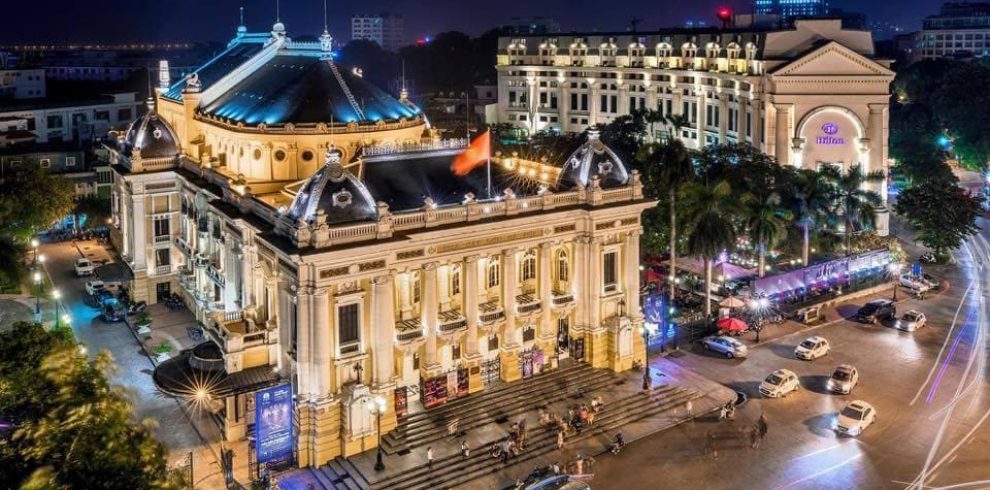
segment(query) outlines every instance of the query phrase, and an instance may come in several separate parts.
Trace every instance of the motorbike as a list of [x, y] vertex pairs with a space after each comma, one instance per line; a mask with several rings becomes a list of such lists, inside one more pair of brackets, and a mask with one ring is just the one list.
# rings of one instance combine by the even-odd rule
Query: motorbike
[[144, 301], [138, 301], [138, 302], [131, 304], [128, 309], [128, 315], [135, 315], [142, 312], [146, 310], [148, 304]]
[[624, 439], [621, 433], [616, 433], [615, 438], [610, 447], [610, 452], [615, 455], [618, 455], [624, 447], [625, 444]]
[[932, 264], [936, 262], [936, 260], [935, 255], [931, 252], [926, 252], [919, 257], [919, 262]]

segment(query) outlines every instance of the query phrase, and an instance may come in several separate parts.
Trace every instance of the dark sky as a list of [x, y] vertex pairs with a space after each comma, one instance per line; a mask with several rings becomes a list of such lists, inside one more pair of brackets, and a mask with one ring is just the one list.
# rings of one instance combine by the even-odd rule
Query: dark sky
[[[249, 31], [269, 30], [275, 15], [275, 0], [9, 0], [3, 10], [4, 27], [0, 32], [0, 43], [42, 42], [46, 43], [144, 41], [217, 41], [229, 39], [236, 25], [238, 7], [244, 5]], [[751, 2], [744, 0], [716, 0], [668, 1], [630, 0], [612, 3], [600, 0], [529, 0], [519, 1], [491, 0], [483, 2], [472, 0], [329, 0], [331, 33], [342, 42], [349, 38], [349, 19], [352, 14], [391, 11], [405, 15], [407, 36], [411, 39], [448, 30], [458, 30], [477, 34], [517, 16], [547, 16], [556, 19], [563, 31], [582, 30], [624, 30], [632, 17], [644, 18], [639, 29], [678, 25], [689, 19], [713, 21], [716, 6], [728, 4], [740, 11], [749, 11]], [[866, 13], [870, 22], [881, 21], [894, 22], [909, 30], [918, 30], [922, 17], [936, 12], [942, 0], [833, 0], [833, 6]], [[323, 0], [281, 0], [282, 19], [290, 35], [315, 34], [322, 30]]]

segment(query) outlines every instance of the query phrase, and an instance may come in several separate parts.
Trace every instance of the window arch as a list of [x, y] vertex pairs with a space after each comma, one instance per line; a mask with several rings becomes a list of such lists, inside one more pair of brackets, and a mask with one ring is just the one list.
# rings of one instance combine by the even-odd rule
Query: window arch
[[535, 279], [536, 277], [536, 256], [532, 251], [528, 251], [523, 257], [521, 265], [522, 270], [521, 277], [523, 281]]
[[556, 272], [558, 283], [564, 283], [569, 281], [569, 262], [566, 250], [560, 248], [556, 255]]
[[690, 58], [696, 57], [697, 53], [697, 46], [693, 43], [688, 42], [683, 44], [681, 48], [683, 56]]
[[728, 59], [733, 60], [738, 59], [741, 50], [740, 46], [736, 43], [730, 43], [726, 48]]
[[721, 50], [720, 46], [716, 43], [710, 41], [706, 46], [706, 58], [717, 58]]
[[498, 258], [493, 257], [488, 259], [487, 270], [487, 288], [490, 289], [499, 286], [500, 282], [500, 262]]

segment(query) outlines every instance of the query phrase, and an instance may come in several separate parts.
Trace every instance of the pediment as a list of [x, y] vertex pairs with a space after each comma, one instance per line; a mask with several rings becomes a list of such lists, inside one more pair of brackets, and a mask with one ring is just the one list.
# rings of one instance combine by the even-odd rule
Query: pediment
[[811, 51], [796, 59], [780, 67], [773, 72], [773, 77], [789, 76], [893, 76], [894, 72], [880, 64], [836, 42], [831, 42], [823, 46]]

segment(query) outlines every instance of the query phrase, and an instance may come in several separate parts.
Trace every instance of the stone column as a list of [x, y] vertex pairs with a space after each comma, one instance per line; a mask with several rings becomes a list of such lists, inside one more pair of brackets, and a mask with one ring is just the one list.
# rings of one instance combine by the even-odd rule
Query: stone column
[[617, 115], [624, 115], [628, 114], [632, 108], [630, 107], [629, 100], [630, 89], [628, 83], [624, 82], [618, 86], [618, 108], [616, 112]]
[[254, 304], [253, 287], [253, 267], [255, 256], [254, 254], [255, 246], [251, 245], [245, 244], [243, 248], [243, 257], [241, 263], [242, 270], [241, 283], [242, 307], [247, 307]]
[[439, 298], [439, 311], [446, 311], [450, 309], [450, 266], [439, 267], [437, 271], [438, 275], [438, 286], [439, 290], [438, 294]]
[[741, 97], [737, 97], [737, 114], [736, 112], [737, 119], [736, 124], [737, 142], [746, 142], [746, 119], [747, 107], [746, 100]]
[[774, 155], [780, 165], [786, 165], [791, 163], [790, 138], [790, 113], [792, 106], [791, 104], [775, 104], [776, 115], [775, 118], [775, 143]]
[[395, 316], [394, 309], [394, 282], [392, 273], [374, 277], [372, 284], [372, 332], [374, 340], [374, 381], [375, 387], [390, 384], [395, 374], [394, 363]]
[[132, 197], [133, 211], [133, 223], [134, 227], [133, 234], [133, 245], [132, 258], [135, 269], [146, 269], [148, 236], [146, 234], [146, 226], [148, 218], [145, 207], [145, 196], [141, 195], [135, 195]]
[[719, 133], [719, 142], [723, 145], [727, 144], [727, 131], [729, 119], [729, 95], [723, 91], [723, 92], [719, 97], [719, 123], [718, 127]]
[[624, 287], [627, 316], [634, 320], [634, 325], [636, 319], [640, 318], [640, 271], [639, 267], [640, 263], [640, 246], [639, 237], [641, 233], [638, 229], [627, 233], [625, 237], [625, 254], [624, 258], [625, 268]]
[[579, 325], [584, 326], [590, 323], [587, 317], [590, 294], [589, 280], [587, 276], [588, 252], [588, 236], [577, 236], [574, 241], [574, 256], [571, 261], [572, 267], [572, 288], [576, 293], [575, 312], [574, 316], [575, 326]]
[[520, 344], [517, 340], [516, 312], [517, 266], [516, 256], [518, 252], [515, 248], [503, 251], [502, 262], [502, 278], [503, 302], [505, 321], [502, 333], [500, 356], [500, 376], [502, 380], [509, 382], [520, 379], [519, 356]]
[[406, 320], [412, 318], [412, 307], [410, 300], [411, 295], [410, 293], [411, 287], [410, 282], [413, 276], [410, 272], [403, 275], [400, 281], [399, 302], [400, 300], [400, 315], [401, 319]]
[[552, 286], [553, 282], [552, 275], [552, 256], [553, 244], [549, 242], [540, 243], [539, 272], [538, 282], [539, 284], [539, 295], [542, 307], [538, 335], [538, 342], [544, 350], [553, 344], [555, 336], [555, 330], [552, 323], [552, 309], [553, 305]]
[[311, 288], [300, 287], [296, 293], [297, 327], [296, 353], [298, 384], [297, 390], [304, 399], [313, 394], [312, 381], [315, 371], [312, 367], [312, 341], [315, 325], [311, 320], [312, 316], [312, 301]]
[[421, 323], [426, 332], [425, 353], [425, 361], [424, 366], [427, 372], [434, 371], [441, 367], [437, 357], [437, 329], [438, 315], [437, 292], [437, 276], [436, 263], [427, 263], [423, 265], [423, 282], [421, 300]]
[[600, 103], [600, 88], [597, 81], [589, 82], [589, 126], [593, 126], [599, 123]]
[[[866, 171], [880, 170], [889, 175], [887, 164], [887, 156], [888, 145], [886, 128], [888, 120], [888, 104], [883, 103], [879, 104], [869, 104], [869, 118], [867, 124], [866, 133], [870, 141], [868, 156], [869, 160], [865, 166]], [[889, 211], [887, 207], [887, 179], [872, 186], [873, 190], [879, 193], [883, 202], [882, 207], [877, 209], [876, 224], [876, 231], [879, 236], [889, 236]]]
[[559, 97], [558, 104], [559, 124], [562, 132], [568, 132], [573, 130], [570, 124], [570, 90], [569, 81], [566, 79], [563, 81], [558, 80], [559, 86]]
[[589, 269], [587, 287], [589, 292], [588, 305], [588, 323], [592, 329], [596, 329], [600, 327], [601, 321], [600, 314], [601, 298], [603, 289], [602, 266], [602, 252], [601, 239], [597, 237], [592, 237], [589, 244], [588, 265]]
[[479, 313], [478, 309], [479, 281], [479, 256], [473, 255], [465, 258], [463, 269], [464, 284], [463, 293], [463, 306], [465, 314], [467, 326], [466, 343], [466, 353], [465, 358], [468, 360], [474, 359], [481, 356], [478, 350], [478, 321]]
[[313, 321], [312, 325], [314, 330], [312, 352], [313, 352], [314, 378], [312, 386], [313, 394], [318, 398], [326, 397], [329, 393], [331, 385], [331, 361], [332, 357], [331, 334], [330, 300], [328, 288], [319, 288], [314, 291], [313, 298], [314, 306]]

